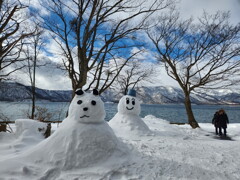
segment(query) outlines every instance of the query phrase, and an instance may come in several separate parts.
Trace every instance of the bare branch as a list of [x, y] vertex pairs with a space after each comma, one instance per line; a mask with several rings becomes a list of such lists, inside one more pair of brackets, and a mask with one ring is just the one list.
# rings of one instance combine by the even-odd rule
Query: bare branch
[[[41, 17], [45, 20], [45, 27], [52, 33], [62, 52], [63, 62], [65, 68], [72, 83], [73, 90], [84, 87], [84, 85], [95, 86], [99, 88], [101, 92], [110, 87], [112, 83], [118, 75], [129, 59], [134, 57], [130, 50], [134, 46], [138, 46], [142, 45], [141, 41], [137, 39], [131, 38], [146, 27], [148, 19], [155, 13], [172, 5], [173, 1], [161, 0], [155, 0], [150, 4], [142, 0], [138, 1], [134, 0], [125, 1], [121, 0], [114, 1], [102, 0], [86, 0], [82, 1], [70, 0], [69, 1], [57, 0], [53, 1], [48, 0], [44, 1], [44, 5], [52, 16]], [[105, 68], [111, 59], [125, 59], [126, 63], [123, 63], [121, 67], [114, 70], [114, 73], [105, 73]], [[88, 77], [91, 73], [94, 77]]]
[[[23, 10], [27, 7], [16, 1], [1, 1], [0, 8], [1, 6], [0, 17], [0, 79], [5, 78], [16, 71], [23, 68], [23, 65], [22, 67], [18, 67], [17, 65], [21, 65], [21, 63], [24, 59], [20, 57], [22, 50], [22, 49], [25, 44], [24, 40], [25, 41], [28, 37], [32, 36], [34, 32], [26, 31], [26, 33], [23, 29], [23, 27], [22, 23], [26, 20], [21, 17], [19, 17], [19, 13], [25, 11]], [[16, 69], [11, 69], [11, 68], [15, 68]]]

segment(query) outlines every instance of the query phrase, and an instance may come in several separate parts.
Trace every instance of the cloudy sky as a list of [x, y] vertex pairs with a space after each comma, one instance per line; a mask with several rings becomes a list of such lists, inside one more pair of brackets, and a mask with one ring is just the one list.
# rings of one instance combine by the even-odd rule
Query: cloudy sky
[[[213, 13], [219, 10], [226, 11], [230, 11], [231, 15], [231, 23], [236, 23], [240, 22], [240, 0], [181, 0], [177, 6], [177, 8], [180, 12], [183, 18], [195, 17], [195, 18], [200, 16], [204, 10], [210, 13]], [[59, 71], [52, 68], [45, 70], [38, 70], [37, 77], [37, 87], [45, 89], [57, 89], [61, 90], [66, 89], [71, 89], [71, 84], [69, 80], [65, 73], [65, 75]], [[157, 76], [153, 80], [157, 83], [151, 85], [177, 86], [177, 83], [166, 75], [164, 68], [158, 66], [156, 72], [159, 72]], [[28, 85], [28, 78], [22, 74], [17, 76], [18, 81]], [[48, 46], [49, 49], [54, 48], [53, 46], [49, 45]]]
[[219, 10], [224, 11], [230, 11], [231, 15], [231, 21], [232, 23], [236, 23], [240, 22], [240, 0], [181, 0], [180, 4], [179, 5], [179, 9], [181, 13], [184, 18], [187, 18], [191, 16], [198, 17], [202, 14], [203, 10], [205, 10], [210, 13], [213, 13]]

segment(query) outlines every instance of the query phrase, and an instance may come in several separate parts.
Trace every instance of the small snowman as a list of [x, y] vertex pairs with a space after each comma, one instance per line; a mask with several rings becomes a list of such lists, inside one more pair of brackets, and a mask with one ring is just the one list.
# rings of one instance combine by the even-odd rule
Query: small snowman
[[120, 100], [118, 104], [118, 111], [116, 115], [110, 120], [109, 124], [117, 135], [119, 136], [140, 135], [147, 135], [151, 133], [151, 132], [148, 127], [144, 122], [139, 116], [140, 112], [141, 112], [141, 108], [139, 100], [136, 97], [136, 91], [132, 89], [128, 91], [127, 95], [123, 96]]
[[44, 163], [43, 160], [55, 167], [65, 170], [80, 168], [84, 168], [92, 166], [98, 166], [103, 163], [107, 162], [108, 159], [112, 157], [120, 157], [124, 156], [128, 153], [128, 149], [116, 136], [105, 120], [105, 113], [104, 104], [98, 94], [98, 90], [93, 90], [93, 93], [87, 93], [81, 90], [78, 90], [69, 107], [68, 116], [57, 130], [48, 138], [37, 146], [32, 150], [33, 160], [37, 163]]

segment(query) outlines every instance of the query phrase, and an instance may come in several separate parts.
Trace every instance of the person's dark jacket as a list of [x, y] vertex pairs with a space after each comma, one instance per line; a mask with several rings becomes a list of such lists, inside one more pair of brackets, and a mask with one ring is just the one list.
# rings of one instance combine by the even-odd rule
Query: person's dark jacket
[[217, 111], [214, 115], [214, 116], [212, 120], [212, 125], [213, 123], [215, 127], [219, 127], [218, 124], [218, 113]]
[[217, 120], [218, 118], [218, 123], [219, 127], [226, 128], [227, 128], [227, 123], [229, 123], [228, 117], [226, 113], [222, 113], [224, 114], [219, 114]]

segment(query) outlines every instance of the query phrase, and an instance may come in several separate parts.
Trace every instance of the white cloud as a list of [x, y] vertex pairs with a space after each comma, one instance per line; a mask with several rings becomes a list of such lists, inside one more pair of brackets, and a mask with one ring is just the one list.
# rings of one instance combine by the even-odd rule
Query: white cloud
[[70, 90], [71, 88], [71, 82], [69, 78], [65, 75], [64, 74], [59, 72], [59, 73], [46, 76], [47, 75], [41, 74], [37, 75], [36, 77], [37, 77], [36, 81], [37, 83], [37, 87], [44, 89], [57, 90]]
[[[64, 72], [60, 70], [53, 67], [45, 67], [43, 68], [37, 68], [36, 73], [36, 87], [43, 89], [54, 90], [70, 90], [71, 88], [71, 82], [70, 80]], [[14, 80], [21, 83], [25, 85], [30, 85], [30, 79], [27, 73], [19, 71], [15, 77]]]
[[35, 9], [38, 10], [41, 15], [49, 15], [49, 13], [46, 9], [46, 7], [45, 9], [46, 5], [45, 3], [45, 7], [41, 4], [43, 4], [43, 0], [20, 0], [21, 3], [25, 5], [30, 6]]
[[239, 19], [240, 15], [240, 10], [239, 12], [240, 6], [240, 1], [238, 0], [181, 0], [179, 4], [176, 6], [178, 7], [177, 9], [181, 12], [181, 16], [184, 18], [189, 18], [192, 16], [195, 18], [201, 16], [204, 10], [209, 13], [214, 13], [218, 11], [230, 11], [231, 17], [230, 21], [232, 22], [230, 23], [239, 23], [240, 21]]
[[165, 66], [163, 66], [159, 64], [153, 64], [153, 65], [155, 72], [154, 76], [152, 76], [152, 80], [151, 81], [155, 83], [153, 83], [145, 82], [144, 86], [166, 86], [179, 87], [178, 83], [170, 77], [168, 76], [164, 67]]

